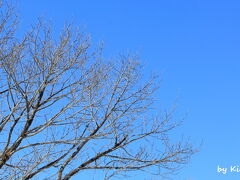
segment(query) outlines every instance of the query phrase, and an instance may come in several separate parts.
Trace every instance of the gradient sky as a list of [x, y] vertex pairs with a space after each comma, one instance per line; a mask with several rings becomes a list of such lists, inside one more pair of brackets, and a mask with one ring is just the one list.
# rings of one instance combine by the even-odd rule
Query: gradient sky
[[[200, 151], [173, 179], [180, 180], [240, 180], [240, 173], [228, 173], [224, 175], [217, 172], [217, 166], [230, 168], [231, 165], [238, 165], [240, 170], [240, 126], [240, 19], [240, 0], [234, 0], [119, 0], [91, 0], [87, 1], [75, 0], [18, 0], [17, 8], [19, 12], [21, 22], [19, 28], [22, 30], [35, 23], [38, 16], [51, 20], [56, 28], [61, 28], [66, 21], [73, 21], [76, 25], [85, 28], [91, 35], [92, 43], [104, 42], [104, 56], [109, 57], [126, 52], [137, 52], [140, 56], [146, 72], [154, 71], [161, 74], [163, 79], [160, 90], [157, 95], [160, 107], [168, 108], [176, 101], [177, 109], [175, 120], [180, 119], [187, 114], [182, 127], [176, 130], [176, 134], [183, 134], [190, 137], [195, 146], [202, 143]], [[142, 179], [141, 174], [130, 179]], [[76, 175], [75, 180], [80, 179]]]

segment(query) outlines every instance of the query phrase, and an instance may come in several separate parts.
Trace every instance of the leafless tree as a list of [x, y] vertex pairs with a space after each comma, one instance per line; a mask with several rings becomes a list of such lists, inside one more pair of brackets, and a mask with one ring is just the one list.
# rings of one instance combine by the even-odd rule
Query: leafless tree
[[93, 50], [87, 34], [79, 32], [70, 26], [65, 26], [57, 38], [56, 31], [52, 30], [51, 26], [40, 22], [29, 31], [19, 40], [16, 35], [16, 15], [12, 8], [5, 3], [1, 3], [0, 30], [0, 178], [5, 180], [9, 179], [49, 179], [66, 180], [83, 171], [94, 169], [105, 173], [106, 179], [123, 172], [142, 170], [151, 171], [156, 174], [160, 174], [165, 170], [169, 172], [175, 171], [181, 164], [186, 163], [194, 152], [191, 144], [181, 141], [171, 144], [168, 138], [168, 134], [177, 125], [170, 122], [171, 112], [159, 117], [152, 114], [151, 105], [154, 100], [154, 94], [158, 83], [155, 77], [144, 80], [141, 74], [141, 69], [136, 57], [130, 55], [122, 56], [110, 61], [103, 60], [99, 54], [100, 50]]

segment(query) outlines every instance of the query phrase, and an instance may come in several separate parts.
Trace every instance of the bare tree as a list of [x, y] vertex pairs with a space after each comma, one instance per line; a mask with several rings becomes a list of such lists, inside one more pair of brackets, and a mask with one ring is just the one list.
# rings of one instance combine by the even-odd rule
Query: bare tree
[[65, 26], [57, 39], [50, 26], [40, 22], [35, 26], [20, 40], [15, 36], [16, 22], [16, 16], [11, 7], [1, 3], [0, 30], [0, 179], [51, 179], [66, 180], [83, 171], [92, 169], [102, 171], [106, 174], [106, 179], [123, 172], [142, 170], [149, 170], [160, 175], [164, 169], [171, 172], [176, 170], [181, 164], [186, 163], [194, 152], [191, 145], [182, 141], [171, 144], [168, 138], [168, 133], [177, 125], [170, 122], [171, 112], [159, 117], [154, 117], [151, 110], [151, 105], [154, 100], [153, 94], [157, 88], [157, 78], [153, 77], [144, 81], [141, 75], [141, 68], [135, 56], [120, 56], [114, 60], [104, 62], [99, 54], [100, 50], [92, 50], [88, 36], [75, 30], [70, 26]]

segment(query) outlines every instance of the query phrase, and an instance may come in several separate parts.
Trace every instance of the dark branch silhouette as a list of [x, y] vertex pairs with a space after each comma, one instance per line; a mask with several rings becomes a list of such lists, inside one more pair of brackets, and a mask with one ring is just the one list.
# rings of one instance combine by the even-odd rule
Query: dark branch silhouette
[[16, 24], [16, 15], [12, 7], [5, 3], [1, 3], [0, 30], [0, 141], [0, 179], [28, 179], [33, 178], [67, 180], [76, 174], [89, 169], [101, 170], [111, 177], [116, 174], [123, 172], [150, 169], [159, 174], [164, 169], [171, 172], [177, 170], [183, 163], [187, 163], [193, 152], [191, 144], [181, 141], [172, 145], [168, 139], [168, 133], [177, 126], [170, 122], [172, 113], [168, 113], [163, 117], [152, 117], [150, 110], [154, 97], [153, 93], [157, 90], [157, 77], [152, 77], [145, 81], [141, 75], [141, 69], [136, 57], [131, 55], [121, 56], [114, 60], [107, 62], [98, 55], [100, 50], [92, 51], [88, 35], [76, 31], [70, 26], [65, 26], [57, 39], [50, 25], [40, 22], [35, 26], [20, 40], [15, 36]]

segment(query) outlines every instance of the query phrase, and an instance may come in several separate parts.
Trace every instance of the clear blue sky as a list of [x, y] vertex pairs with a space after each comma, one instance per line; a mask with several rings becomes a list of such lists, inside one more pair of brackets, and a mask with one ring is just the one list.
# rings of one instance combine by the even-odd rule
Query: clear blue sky
[[[40, 16], [51, 20], [58, 29], [67, 21], [73, 20], [77, 25], [86, 28], [95, 44], [103, 39], [105, 48], [104, 53], [107, 57], [115, 55], [120, 52], [138, 52], [142, 59], [146, 72], [151, 71], [161, 73], [163, 81], [158, 95], [160, 107], [168, 108], [177, 98], [177, 111], [175, 119], [182, 118], [186, 112], [188, 115], [183, 126], [175, 132], [189, 136], [196, 145], [203, 141], [200, 153], [196, 154], [190, 163], [173, 178], [177, 180], [240, 180], [240, 173], [228, 173], [224, 175], [217, 173], [217, 166], [228, 168], [232, 165], [240, 165], [240, 125], [240, 0], [234, 0], [119, 0], [91, 0], [87, 1], [75, 0], [18, 0], [18, 7], [22, 29], [36, 22], [36, 18]], [[142, 179], [136, 176], [131, 179]]]

